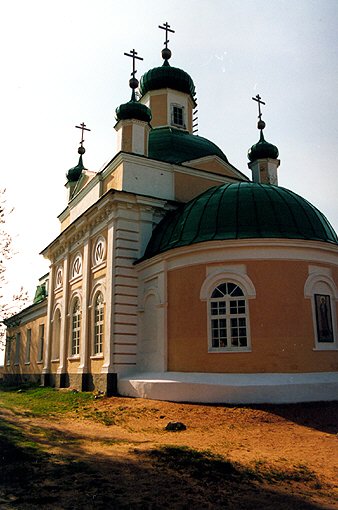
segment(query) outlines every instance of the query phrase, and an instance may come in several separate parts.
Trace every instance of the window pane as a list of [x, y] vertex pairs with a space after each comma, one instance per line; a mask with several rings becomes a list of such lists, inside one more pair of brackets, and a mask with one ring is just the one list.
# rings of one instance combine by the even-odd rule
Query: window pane
[[331, 303], [330, 296], [321, 294], [315, 294], [315, 302], [316, 314], [317, 330], [318, 342], [334, 342], [333, 331], [332, 319], [331, 312]]

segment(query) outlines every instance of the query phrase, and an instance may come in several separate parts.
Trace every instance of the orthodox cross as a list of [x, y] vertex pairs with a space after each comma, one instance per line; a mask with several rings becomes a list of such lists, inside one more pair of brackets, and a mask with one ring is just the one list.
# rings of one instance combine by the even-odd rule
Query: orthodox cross
[[81, 123], [80, 126], [74, 126], [77, 128], [81, 129], [82, 133], [81, 134], [81, 139], [80, 143], [81, 147], [83, 146], [84, 138], [83, 139], [84, 131], [92, 131], [89, 128], [88, 129], [84, 123]]
[[175, 33], [175, 31], [171, 29], [169, 24], [167, 22], [162, 25], [164, 26], [159, 26], [159, 28], [165, 30], [166, 34], [166, 39], [164, 43], [165, 45], [166, 50], [169, 42], [168, 36], [168, 32]]
[[137, 71], [136, 71], [135, 67], [135, 63], [136, 59], [141, 60], [143, 60], [143, 58], [138, 56], [137, 51], [136, 53], [135, 49], [131, 49], [133, 50], [130, 50], [130, 53], [126, 53], [125, 51], [124, 55], [125, 55], [132, 58], [133, 60], [133, 70], [131, 74], [134, 79]]
[[261, 104], [264, 105], [265, 105], [265, 102], [261, 101], [261, 98], [259, 94], [257, 94], [256, 97], [251, 98], [258, 103], [258, 110], [259, 114], [258, 117], [260, 121], [261, 119], [262, 114], [261, 111]]

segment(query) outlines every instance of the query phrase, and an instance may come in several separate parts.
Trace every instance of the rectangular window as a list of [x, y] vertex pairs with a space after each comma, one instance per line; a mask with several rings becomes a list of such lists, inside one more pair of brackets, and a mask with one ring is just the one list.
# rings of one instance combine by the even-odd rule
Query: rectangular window
[[20, 356], [20, 351], [21, 337], [21, 333], [17, 332], [19, 333], [16, 333], [16, 341], [15, 358], [15, 362], [14, 360], [15, 365], [17, 365], [19, 364]]
[[30, 358], [31, 340], [31, 329], [27, 329], [26, 336], [26, 346], [25, 359], [25, 363], [28, 364], [30, 363]]
[[331, 310], [331, 301], [329, 295], [319, 294], [315, 294], [316, 321], [318, 342], [321, 343], [334, 343], [333, 328]]
[[184, 108], [181, 106], [176, 106], [172, 105], [172, 110], [171, 114], [172, 118], [171, 120], [173, 125], [181, 127], [185, 127], [184, 124]]
[[8, 337], [7, 336], [6, 343], [6, 365], [10, 365], [11, 361], [11, 339]]
[[44, 338], [44, 324], [40, 324], [42, 325], [39, 325], [39, 333], [38, 352], [37, 362], [42, 362], [43, 360]]

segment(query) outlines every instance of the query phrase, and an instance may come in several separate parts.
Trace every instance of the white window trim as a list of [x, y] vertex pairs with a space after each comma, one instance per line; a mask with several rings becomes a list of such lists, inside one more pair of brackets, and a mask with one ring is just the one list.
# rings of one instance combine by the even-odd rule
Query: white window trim
[[[69, 359], [74, 359], [79, 358], [80, 354], [81, 339], [82, 321], [82, 301], [79, 295], [77, 294], [72, 297], [70, 311], [70, 331], [69, 354]], [[73, 353], [73, 336], [74, 330], [73, 326], [74, 306], [76, 301], [80, 302], [79, 303], [79, 311], [80, 309], [79, 318], [80, 316], [79, 323], [79, 336], [78, 351], [80, 352]]]
[[[186, 114], [184, 106], [180, 104], [176, 103], [171, 103], [170, 108], [170, 113], [171, 117], [170, 122], [172, 126], [183, 129], [186, 129]], [[182, 110], [182, 124], [178, 124], [174, 122], [174, 107], [179, 108]]]
[[[329, 270], [326, 268], [314, 268], [314, 271], [310, 273], [305, 283], [304, 290], [304, 297], [311, 300], [311, 304], [313, 327], [315, 344], [313, 350], [316, 351], [333, 351], [338, 350], [338, 334], [337, 327], [336, 304], [338, 300], [338, 290]], [[331, 312], [334, 342], [319, 342], [318, 339], [317, 320], [316, 311], [315, 294], [322, 294], [318, 288], [320, 284], [324, 284], [328, 290], [324, 293], [330, 296]]]
[[[105, 337], [104, 339], [105, 327], [105, 296], [101, 288], [98, 288], [95, 293], [93, 297], [92, 304], [92, 312], [93, 336], [93, 340], [91, 348], [92, 353], [91, 357], [95, 359], [95, 358], [99, 358], [103, 356], [104, 352], [104, 345]], [[95, 348], [96, 334], [95, 336], [96, 323], [95, 318], [96, 320], [96, 301], [99, 294], [101, 294], [103, 299], [103, 304], [102, 302], [103, 307], [102, 328], [102, 344], [101, 349], [103, 349], [99, 352], [95, 353]]]
[[[249, 310], [249, 299], [252, 299], [256, 297], [256, 293], [255, 288], [250, 278], [245, 274], [241, 274], [231, 271], [222, 271], [222, 269], [217, 268], [215, 271], [208, 275], [201, 287], [200, 298], [202, 301], [206, 301], [207, 307], [207, 323], [208, 345], [208, 353], [246, 353], [252, 351], [251, 346], [250, 315]], [[244, 296], [246, 311], [245, 315], [246, 319], [247, 346], [243, 347], [212, 347], [212, 334], [211, 321], [212, 319], [210, 301], [212, 293], [217, 286], [224, 282], [236, 284], [242, 289]]]

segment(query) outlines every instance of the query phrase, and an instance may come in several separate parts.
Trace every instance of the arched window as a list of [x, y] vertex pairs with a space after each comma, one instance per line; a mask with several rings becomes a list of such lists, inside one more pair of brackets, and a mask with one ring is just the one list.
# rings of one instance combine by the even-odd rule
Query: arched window
[[75, 356], [79, 355], [80, 343], [81, 318], [81, 312], [80, 301], [77, 297], [73, 303], [71, 321], [72, 319], [71, 340], [71, 356]]
[[104, 300], [102, 292], [99, 292], [96, 296], [94, 306], [94, 337], [93, 354], [96, 355], [102, 354], [103, 350], [104, 323]]
[[219, 284], [212, 292], [209, 301], [209, 325], [210, 329], [209, 342], [209, 347], [211, 351], [237, 351], [248, 350], [249, 346], [249, 340], [247, 318], [247, 301], [242, 289], [237, 284], [229, 282], [225, 282]]
[[337, 349], [338, 344], [338, 340], [336, 316], [336, 309], [335, 305], [338, 298], [338, 291], [329, 269], [321, 267], [313, 267], [311, 272], [305, 284], [304, 292], [306, 297], [311, 299], [315, 344], [315, 350], [324, 350]]

